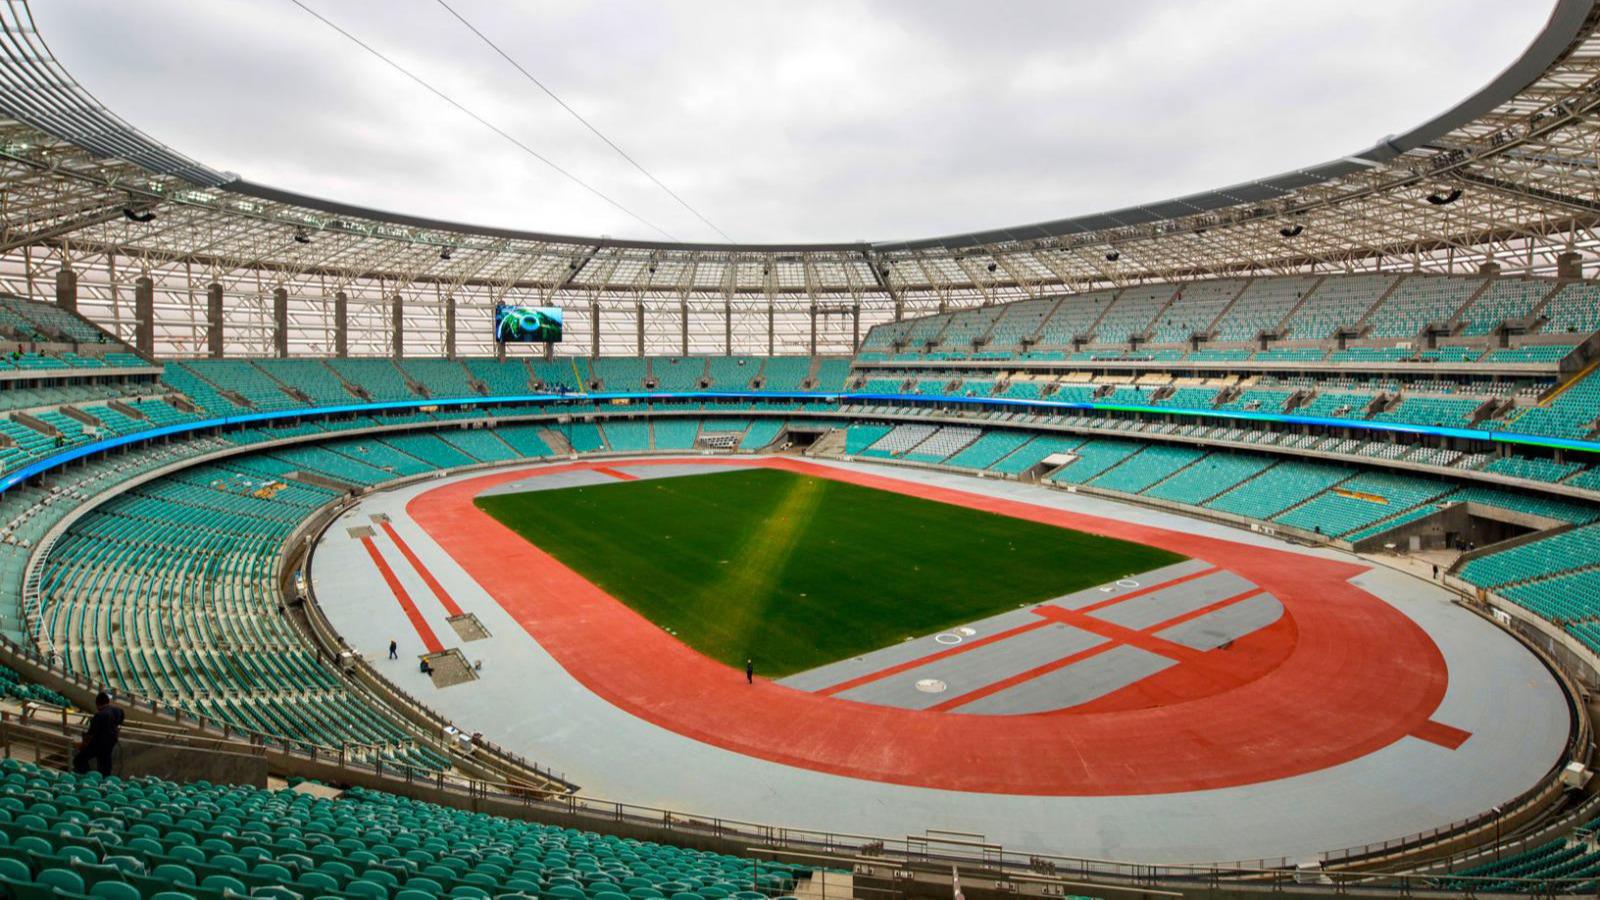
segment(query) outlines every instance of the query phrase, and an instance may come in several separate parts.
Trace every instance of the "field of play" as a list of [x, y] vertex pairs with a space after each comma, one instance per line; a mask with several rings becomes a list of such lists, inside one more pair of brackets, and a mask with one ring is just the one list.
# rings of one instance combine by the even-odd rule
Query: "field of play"
[[780, 677], [1001, 612], [1181, 561], [1170, 551], [887, 491], [773, 469], [755, 469], [480, 497], [474, 503], [520, 535], [704, 655], [739, 668], [750, 657], [764, 676]]

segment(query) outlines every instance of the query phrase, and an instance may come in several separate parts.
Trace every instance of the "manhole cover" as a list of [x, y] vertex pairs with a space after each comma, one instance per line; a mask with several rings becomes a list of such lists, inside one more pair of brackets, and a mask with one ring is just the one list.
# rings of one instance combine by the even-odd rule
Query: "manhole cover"
[[918, 680], [915, 684], [916, 689], [921, 692], [928, 693], [940, 693], [947, 690], [947, 683], [938, 679], [927, 678]]

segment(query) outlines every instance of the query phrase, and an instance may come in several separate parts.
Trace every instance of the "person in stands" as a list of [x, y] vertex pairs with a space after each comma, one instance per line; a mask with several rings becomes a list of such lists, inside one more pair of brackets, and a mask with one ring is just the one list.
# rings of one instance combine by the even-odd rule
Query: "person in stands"
[[105, 691], [96, 695], [96, 712], [92, 717], [74, 759], [74, 770], [80, 774], [88, 773], [91, 759], [102, 776], [111, 775], [113, 749], [117, 744], [121, 725], [124, 719], [124, 712], [112, 703], [111, 697]]

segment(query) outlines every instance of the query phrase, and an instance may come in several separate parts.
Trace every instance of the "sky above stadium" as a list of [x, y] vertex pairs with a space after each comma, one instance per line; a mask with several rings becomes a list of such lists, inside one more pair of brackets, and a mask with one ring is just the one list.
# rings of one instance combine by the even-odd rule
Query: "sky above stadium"
[[[1550, 0], [1301, 0], [1134, 0], [1127, 2], [900, 0], [703, 0], [670, 4], [652, 0], [446, 0], [447, 4], [725, 234], [740, 242], [891, 240], [956, 233], [1101, 211], [1224, 186], [1354, 153], [1433, 117], [1488, 82], [1523, 50], [1549, 17]], [[718, 242], [721, 236], [558, 106], [435, 0], [300, 0], [612, 201], [603, 200], [369, 54], [290, 0], [35, 0], [33, 10], [42, 35], [73, 75], [131, 124], [203, 163], [261, 183], [365, 206], [475, 224], [584, 235]]]

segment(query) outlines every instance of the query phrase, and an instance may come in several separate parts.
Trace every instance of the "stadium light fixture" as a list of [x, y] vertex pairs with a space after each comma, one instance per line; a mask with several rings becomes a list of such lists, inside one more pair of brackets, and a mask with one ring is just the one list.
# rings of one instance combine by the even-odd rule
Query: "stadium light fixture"
[[1304, 232], [1304, 225], [1297, 224], [1291, 227], [1284, 227], [1279, 230], [1280, 235], [1285, 238], [1293, 238]]
[[1105, 259], [1111, 262], [1115, 262], [1120, 259], [1120, 252], [1113, 250], [1105, 254]]
[[1455, 188], [1446, 193], [1442, 194], [1437, 192], [1429, 194], [1426, 198], [1427, 202], [1436, 206], [1442, 206], [1451, 204], [1459, 200], [1464, 192], [1459, 188]]
[[128, 220], [136, 223], [145, 224], [154, 221], [157, 216], [153, 210], [137, 210], [131, 206], [127, 206], [122, 209], [123, 216]]
[[439, 255], [440, 260], [449, 261], [452, 257], [452, 252], [450, 247], [446, 246], [446, 247], [441, 248]]
[[303, 228], [297, 228], [293, 237], [294, 241], [301, 244], [311, 244], [311, 238], [308, 232]]

